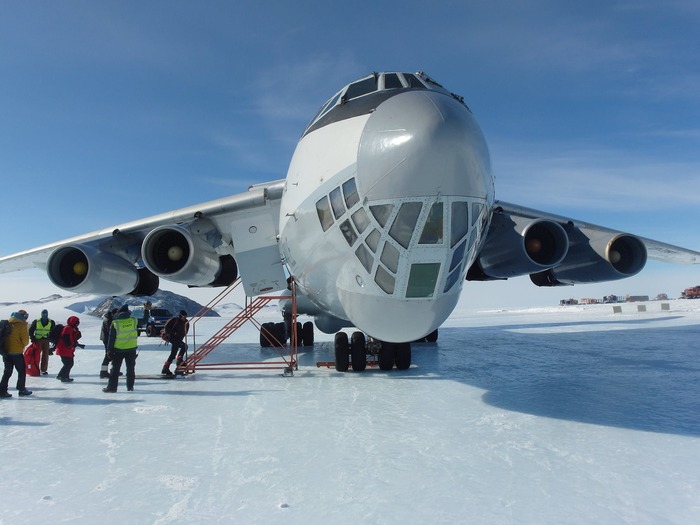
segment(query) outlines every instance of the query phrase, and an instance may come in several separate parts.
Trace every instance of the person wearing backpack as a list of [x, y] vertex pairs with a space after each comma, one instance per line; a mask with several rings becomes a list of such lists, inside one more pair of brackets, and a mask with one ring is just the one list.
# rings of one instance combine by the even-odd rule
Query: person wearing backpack
[[48, 311], [45, 309], [41, 311], [41, 318], [33, 320], [29, 328], [29, 336], [32, 343], [37, 342], [41, 348], [40, 371], [42, 375], [48, 375], [49, 351], [49, 333], [56, 323], [48, 317]]
[[78, 327], [80, 321], [78, 317], [74, 316], [70, 316], [67, 320], [67, 324], [63, 328], [61, 335], [58, 340], [56, 346], [56, 355], [60, 356], [63, 365], [56, 378], [63, 382], [71, 382], [74, 380], [70, 376], [70, 372], [74, 364], [75, 350], [77, 346], [82, 346], [78, 342], [82, 335]]
[[184, 341], [189, 329], [189, 324], [186, 311], [181, 310], [178, 316], [170, 319], [163, 328], [163, 339], [169, 342], [173, 346], [168, 358], [165, 362], [161, 373], [162, 375], [171, 376], [173, 375], [169, 368], [173, 361], [177, 355], [176, 367], [181, 365], [183, 361], [183, 357], [187, 349], [187, 345]]
[[20, 396], [29, 396], [33, 393], [25, 387], [26, 377], [26, 371], [23, 351], [29, 342], [28, 325], [27, 320], [29, 316], [25, 310], [20, 310], [12, 313], [8, 321], [11, 328], [4, 342], [4, 349], [5, 353], [3, 356], [4, 372], [0, 381], [0, 398], [8, 398], [13, 396], [8, 391], [9, 380], [15, 369], [18, 373], [16, 387]]

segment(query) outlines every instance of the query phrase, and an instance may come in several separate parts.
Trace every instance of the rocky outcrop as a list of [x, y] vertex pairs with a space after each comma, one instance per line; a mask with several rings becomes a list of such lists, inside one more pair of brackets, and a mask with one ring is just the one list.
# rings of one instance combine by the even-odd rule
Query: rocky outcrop
[[[129, 296], [110, 296], [101, 301], [89, 314], [98, 317], [102, 316], [111, 309], [119, 308], [125, 304], [129, 305], [130, 309], [136, 307], [143, 307], [146, 302], [151, 302], [153, 308], [164, 308], [170, 310], [174, 315], [181, 310], [185, 310], [188, 314], [188, 316], [192, 316], [202, 309], [202, 305], [186, 297], [168, 291], [158, 290], [154, 295], [137, 297]], [[211, 310], [204, 316], [215, 317], [219, 317], [219, 314]]]

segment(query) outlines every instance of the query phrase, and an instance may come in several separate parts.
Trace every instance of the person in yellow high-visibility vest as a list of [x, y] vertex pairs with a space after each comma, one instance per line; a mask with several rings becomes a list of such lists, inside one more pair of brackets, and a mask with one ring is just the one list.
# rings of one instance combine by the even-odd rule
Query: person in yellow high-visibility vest
[[48, 311], [44, 308], [41, 312], [41, 318], [33, 320], [29, 328], [29, 333], [30, 341], [36, 342], [40, 345], [41, 351], [40, 370], [42, 375], [47, 375], [48, 371], [50, 345], [49, 344], [49, 334], [51, 330], [55, 325], [55, 322], [48, 317]]
[[126, 383], [128, 391], [133, 391], [135, 379], [135, 365], [137, 354], [137, 345], [138, 333], [137, 328], [138, 320], [131, 316], [128, 305], [124, 304], [118, 311], [113, 318], [110, 330], [107, 349], [111, 356], [112, 362], [112, 366], [107, 387], [103, 388], [103, 392], [117, 392], [118, 380], [122, 362], [123, 360], [126, 364]]

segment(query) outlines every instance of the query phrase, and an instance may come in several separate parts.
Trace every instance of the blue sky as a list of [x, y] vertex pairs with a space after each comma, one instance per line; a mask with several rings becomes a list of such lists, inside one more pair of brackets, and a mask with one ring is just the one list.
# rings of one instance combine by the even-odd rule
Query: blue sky
[[[541, 1], [357, 2], [342, 6], [325, 2], [183, 1], [111, 2], [73, 1], [30, 1], [0, 3], [0, 174], [3, 181], [2, 216], [6, 228], [1, 253], [9, 253], [138, 218], [244, 191], [249, 184], [283, 178], [298, 137], [317, 107], [343, 85], [374, 70], [423, 70], [451, 90], [464, 96], [481, 125], [490, 145], [498, 198], [700, 250], [700, 53], [700, 5], [693, 0], [593, 2]], [[608, 290], [650, 294], [700, 283], [700, 269], [663, 265], [658, 277], [653, 264], [646, 279], [669, 279], [669, 288], [634, 290], [615, 282]], [[557, 294], [580, 296], [584, 292], [568, 289]], [[540, 293], [528, 284], [527, 293]]]

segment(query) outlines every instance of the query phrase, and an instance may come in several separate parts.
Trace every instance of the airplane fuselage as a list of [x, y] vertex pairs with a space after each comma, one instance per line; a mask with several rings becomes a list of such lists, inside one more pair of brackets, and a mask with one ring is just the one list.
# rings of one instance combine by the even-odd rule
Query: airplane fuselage
[[[408, 341], [425, 336], [443, 323], [457, 304], [466, 272], [476, 258], [488, 226], [495, 194], [487, 145], [475, 118], [459, 98], [420, 77], [397, 76], [403, 86], [387, 90], [388, 73], [355, 82], [364, 84], [364, 92], [353, 98], [353, 84], [340, 91], [311, 123], [298, 143], [290, 164], [280, 208], [280, 251], [302, 294], [326, 315], [327, 332], [350, 323], [373, 337], [390, 342]], [[316, 316], [317, 325], [324, 330], [324, 316]]]

